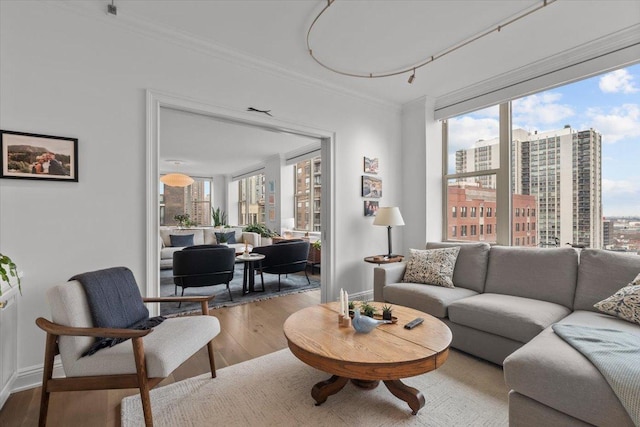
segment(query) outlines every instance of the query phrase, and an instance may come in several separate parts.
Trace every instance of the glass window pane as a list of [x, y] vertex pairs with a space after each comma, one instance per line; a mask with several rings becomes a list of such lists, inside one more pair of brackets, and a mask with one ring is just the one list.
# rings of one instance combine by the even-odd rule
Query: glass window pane
[[492, 243], [496, 241], [496, 219], [495, 215], [496, 207], [496, 189], [483, 186], [480, 182], [486, 178], [488, 182], [495, 182], [495, 175], [490, 175], [486, 177], [473, 177], [462, 179], [449, 179], [447, 194], [448, 213], [447, 224], [447, 240], [482, 241]]
[[447, 156], [448, 174], [480, 171], [499, 168], [498, 136], [499, 132], [499, 110], [498, 105], [482, 110], [453, 118], [448, 120], [448, 151]]

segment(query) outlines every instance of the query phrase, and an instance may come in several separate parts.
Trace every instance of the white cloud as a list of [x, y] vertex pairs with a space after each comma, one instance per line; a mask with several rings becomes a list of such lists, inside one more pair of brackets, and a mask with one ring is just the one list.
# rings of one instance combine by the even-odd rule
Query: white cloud
[[603, 178], [602, 181], [602, 191], [603, 195], [631, 195], [636, 194], [640, 195], [640, 188], [636, 182], [628, 180], [614, 180]]
[[638, 92], [640, 89], [635, 86], [634, 77], [625, 69], [620, 69], [604, 75], [599, 79], [599, 87], [602, 92], [607, 93], [620, 93], [629, 94]]
[[448, 165], [450, 173], [455, 171], [455, 151], [470, 148], [479, 140], [487, 140], [495, 138], [499, 135], [499, 122], [497, 118], [476, 118], [468, 115], [463, 117], [453, 118], [448, 120], [449, 139], [448, 140]]
[[514, 126], [531, 131], [536, 130], [543, 131], [556, 128], [558, 129], [562, 127], [567, 119], [575, 115], [574, 109], [570, 106], [559, 102], [562, 98], [562, 94], [553, 92], [544, 92], [544, 93], [532, 95], [512, 101], [512, 119]]
[[640, 106], [637, 104], [626, 104], [611, 109], [607, 112], [599, 108], [592, 108], [587, 110], [586, 115], [589, 119], [587, 123], [589, 123], [581, 128], [587, 128], [592, 127], [602, 134], [603, 143], [614, 143], [621, 140], [634, 137], [640, 137]]

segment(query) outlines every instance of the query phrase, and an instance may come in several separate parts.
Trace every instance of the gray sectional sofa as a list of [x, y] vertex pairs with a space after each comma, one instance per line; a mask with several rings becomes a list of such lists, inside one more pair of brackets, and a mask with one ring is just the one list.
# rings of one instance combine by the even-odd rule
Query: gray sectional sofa
[[584, 325], [621, 330], [640, 335], [640, 326], [599, 312], [593, 306], [633, 280], [640, 271], [640, 256], [592, 249], [577, 251], [572, 248], [543, 249], [490, 246], [485, 243], [427, 243], [427, 249], [460, 246], [453, 275], [454, 288], [412, 283], [401, 283], [406, 263], [382, 265], [374, 270], [374, 300], [416, 308], [437, 317], [449, 326], [453, 334], [453, 347], [503, 366], [507, 385], [512, 389], [509, 395], [510, 426], [565, 426], [569, 425], [634, 426], [633, 422], [600, 372], [582, 355], [553, 332], [551, 325], [561, 323]]

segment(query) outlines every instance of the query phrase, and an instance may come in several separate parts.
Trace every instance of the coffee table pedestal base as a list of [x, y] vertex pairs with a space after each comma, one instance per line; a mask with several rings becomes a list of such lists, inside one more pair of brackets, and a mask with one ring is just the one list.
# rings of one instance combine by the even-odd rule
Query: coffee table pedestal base
[[[418, 390], [403, 383], [399, 380], [385, 380], [384, 383], [387, 388], [393, 395], [407, 403], [411, 409], [413, 415], [416, 415], [421, 408], [425, 405], [425, 399], [422, 393]], [[314, 385], [311, 391], [311, 395], [316, 402], [317, 407], [326, 401], [328, 397], [339, 392], [348, 382], [349, 378], [342, 377], [334, 375], [327, 380], [318, 383]], [[366, 390], [375, 389], [380, 382], [376, 380], [367, 380], [351, 379], [352, 383], [358, 387]]]

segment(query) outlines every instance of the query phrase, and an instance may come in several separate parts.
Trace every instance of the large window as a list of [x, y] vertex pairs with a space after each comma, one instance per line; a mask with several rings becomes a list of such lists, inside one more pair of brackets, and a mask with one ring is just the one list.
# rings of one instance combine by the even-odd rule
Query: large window
[[[637, 166], [640, 153], [640, 64], [522, 98], [504, 104], [450, 119], [444, 122], [445, 150], [447, 169], [444, 173], [447, 238], [453, 240], [482, 240], [522, 246], [565, 246], [603, 248], [640, 252], [640, 177]], [[462, 223], [471, 226], [485, 224], [484, 233], [453, 236], [452, 229]], [[480, 216], [454, 217], [451, 213], [464, 207], [471, 207], [472, 214], [479, 207]]]
[[207, 226], [212, 225], [211, 206], [211, 201], [212, 197], [211, 190], [211, 179], [195, 178], [195, 182], [191, 185], [186, 187], [170, 187], [159, 181], [160, 219], [160, 225], [165, 226], [170, 226], [178, 224], [173, 217], [180, 215], [188, 214], [192, 222], [196, 225]]
[[296, 164], [294, 170], [294, 191], [295, 229], [307, 231], [321, 231], [320, 215], [321, 209], [321, 184], [322, 180], [321, 171], [321, 157], [315, 157], [315, 158], [303, 161]]
[[242, 226], [256, 223], [265, 224], [265, 178], [264, 174], [259, 174], [238, 180], [238, 225]]

